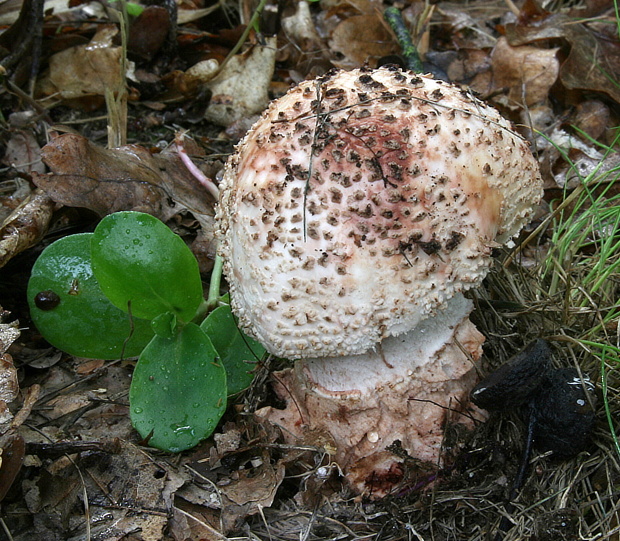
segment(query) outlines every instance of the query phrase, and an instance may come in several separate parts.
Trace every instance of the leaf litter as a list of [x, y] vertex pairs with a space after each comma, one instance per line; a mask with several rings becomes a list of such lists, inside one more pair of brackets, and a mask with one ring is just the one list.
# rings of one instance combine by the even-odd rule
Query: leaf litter
[[[596, 262], [598, 243], [618, 235], [609, 221], [592, 225], [582, 246], [573, 247], [572, 259], [557, 261], [552, 280], [540, 269], [561, 240], [553, 236], [563, 209], [575, 209], [574, 220], [593, 205], [616, 206], [619, 44], [613, 1], [582, 2], [438, 2], [422, 29], [415, 27], [423, 2], [397, 2], [431, 72], [470, 87], [512, 119], [539, 154], [547, 195], [529, 231], [535, 242], [521, 242], [514, 253], [500, 253], [484, 287], [475, 293], [477, 325], [487, 337], [482, 373], [487, 374], [540, 334], [554, 338], [554, 364], [575, 367], [597, 380], [604, 378], [609, 415], [599, 408], [594, 444], [579, 456], [563, 462], [541, 453], [533, 456], [526, 481], [509, 516], [503, 506], [517, 469], [525, 428], [517, 416], [494, 414], [471, 433], [448, 427], [445, 445], [453, 463], [438, 472], [407, 462], [408, 476], [398, 492], [378, 502], [358, 498], [343, 487], [324, 434], [311, 434], [294, 446], [285, 445], [277, 428], [252, 415], [260, 406], [278, 406], [269, 375], [283, 363], [276, 360], [260, 365], [252, 387], [234, 400], [214, 437], [175, 457], [146, 447], [129, 423], [127, 394], [134, 362], [86, 360], [52, 352], [30, 323], [24, 293], [30, 266], [49, 241], [72, 231], [92, 231], [99, 218], [117, 210], [143, 210], [161, 218], [195, 248], [206, 274], [214, 251], [214, 201], [187, 170], [173, 147], [178, 132], [190, 130], [189, 155], [215, 181], [226, 156], [260, 110], [292, 84], [337, 66], [349, 68], [398, 61], [399, 47], [382, 17], [385, 1], [280, 2], [274, 19], [282, 23], [276, 38], [251, 31], [246, 45], [226, 62], [258, 2], [211, 2], [182, 2], [174, 42], [169, 8], [137, 18], [130, 27], [129, 71], [119, 74], [120, 34], [108, 8], [86, 4], [68, 9], [61, 1], [49, 5], [42, 28], [42, 48], [37, 52], [36, 38], [22, 51], [6, 37], [19, 34], [37, 17], [5, 13], [4, 25], [13, 25], [0, 44], [0, 64], [6, 67], [0, 97], [4, 113], [20, 114], [23, 122], [1, 134], [3, 156], [0, 243], [0, 303], [7, 309], [0, 324], [2, 401], [0, 488], [3, 527], [15, 539], [375, 539], [489, 539], [506, 516], [511, 525], [502, 538], [539, 540], [615, 539], [620, 531], [617, 445], [609, 423], [616, 428], [618, 416], [617, 359], [598, 355], [597, 343], [617, 347], [618, 272], [608, 275], [605, 287], [577, 304], [580, 280]], [[122, 75], [129, 86], [128, 146], [106, 149], [105, 87], [120, 85]], [[584, 178], [600, 180], [585, 203], [579, 198]], [[33, 65], [36, 81], [34, 98], [27, 93]], [[35, 9], [37, 2], [24, 2], [24, 11]], [[267, 28], [267, 9], [257, 28]], [[609, 266], [617, 255], [607, 254]]]

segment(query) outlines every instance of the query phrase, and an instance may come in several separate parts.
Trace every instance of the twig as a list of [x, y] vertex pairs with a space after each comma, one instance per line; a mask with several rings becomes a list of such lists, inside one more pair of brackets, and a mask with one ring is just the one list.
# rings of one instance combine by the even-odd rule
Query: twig
[[395, 34], [407, 67], [410, 70], [417, 73], [422, 73], [424, 70], [417, 48], [412, 41], [411, 36], [405, 24], [400, 10], [395, 7], [387, 7], [384, 12], [384, 17]]

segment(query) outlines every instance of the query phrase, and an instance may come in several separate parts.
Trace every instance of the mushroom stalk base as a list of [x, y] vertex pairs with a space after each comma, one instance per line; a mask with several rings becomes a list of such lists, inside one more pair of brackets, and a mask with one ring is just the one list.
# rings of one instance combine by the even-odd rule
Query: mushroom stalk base
[[[287, 403], [286, 409], [265, 408], [258, 413], [281, 427], [284, 435], [291, 443], [307, 442], [321, 436], [333, 445], [335, 460], [356, 492], [377, 498], [386, 495], [405, 480], [405, 459], [426, 462], [433, 470], [441, 466], [445, 449], [444, 435], [446, 423], [472, 424], [468, 394], [477, 382], [477, 374], [473, 363], [481, 356], [484, 337], [468, 319], [473, 304], [459, 294], [449, 301], [445, 308], [406, 334], [386, 338], [379, 347], [365, 354], [338, 358], [310, 359], [297, 362], [295, 367], [275, 374], [276, 391]], [[396, 454], [392, 451], [399, 448], [406, 452]]]

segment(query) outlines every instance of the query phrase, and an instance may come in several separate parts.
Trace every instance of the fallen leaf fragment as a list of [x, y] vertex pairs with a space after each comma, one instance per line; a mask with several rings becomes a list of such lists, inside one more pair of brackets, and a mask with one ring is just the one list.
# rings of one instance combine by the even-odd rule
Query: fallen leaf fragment
[[171, 23], [169, 14], [167, 10], [160, 6], [152, 5], [146, 7], [142, 13], [130, 24], [127, 48], [129, 53], [137, 56], [148, 61], [152, 59], [164, 44], [169, 32]]
[[25, 452], [25, 443], [22, 436], [14, 432], [10, 432], [0, 437], [0, 501], [2, 501], [11, 487], [20, 470], [23, 463]]
[[50, 174], [34, 175], [34, 182], [56, 202], [68, 206], [87, 208], [102, 216], [121, 210], [135, 210], [149, 213], [164, 221], [183, 209], [187, 209], [208, 221], [213, 212], [214, 202], [200, 184], [186, 168], [176, 154], [170, 151], [154, 154], [142, 146], [132, 145], [109, 149], [97, 146], [84, 137], [72, 134], [62, 134], [54, 137], [43, 149], [43, 159], [50, 169]]
[[512, 47], [505, 38], [501, 37], [496, 44], [492, 56], [492, 65], [495, 90], [508, 89], [508, 97], [509, 103], [529, 106], [543, 101], [548, 97], [549, 91], [557, 79], [559, 71], [559, 62], [557, 58], [558, 48], [544, 49], [527, 45]]
[[284, 479], [285, 468], [283, 462], [279, 461], [274, 465], [269, 464], [269, 457], [265, 454], [261, 465], [252, 471], [239, 471], [239, 478], [226, 486], [220, 488], [222, 499], [222, 518], [223, 528], [226, 532], [235, 529], [238, 519], [242, 517], [258, 513], [263, 508], [269, 507], [273, 504], [277, 490]]
[[18, 208], [9, 215], [0, 227], [0, 267], [4, 266], [13, 257], [24, 250], [36, 244], [46, 233], [51, 219], [54, 206], [53, 202], [42, 190], [36, 190], [22, 202]]
[[375, 67], [380, 58], [397, 52], [398, 50], [395, 40], [378, 15], [373, 13], [353, 16], [342, 21], [335, 29], [329, 42], [330, 49], [342, 59], [332, 61], [334, 65], [343, 69], [351, 69], [359, 67], [365, 64]]
[[10, 346], [20, 335], [17, 320], [9, 323], [0, 323], [0, 434], [4, 434], [9, 428], [13, 420], [13, 416], [9, 409], [8, 404], [12, 402], [17, 398], [19, 391], [19, 384], [17, 372], [11, 355], [6, 352]]
[[598, 140], [602, 137], [606, 130], [613, 128], [610, 124], [611, 115], [609, 107], [601, 101], [592, 99], [584, 101], [578, 104], [575, 110], [573, 121], [575, 127], [582, 131], [593, 139]]
[[[617, 102], [620, 102], [620, 88], [617, 83], [620, 78], [620, 43], [617, 39], [613, 40], [590, 29], [588, 23], [580, 23], [562, 12], [539, 17], [532, 25], [514, 24], [506, 25], [506, 37], [510, 45], [517, 46], [544, 40], [563, 39], [571, 46], [568, 56], [561, 66], [559, 76], [564, 86], [570, 89], [578, 89], [603, 92], [607, 94]], [[609, 24], [615, 24], [614, 20]]]
[[23, 173], [30, 174], [34, 171], [41, 173], [44, 172], [45, 168], [41, 160], [41, 149], [34, 135], [31, 130], [21, 129], [12, 129], [11, 136], [6, 146], [5, 155], [3, 159], [4, 163], [13, 167], [18, 171]]
[[176, 473], [164, 463], [155, 462], [151, 457], [132, 444], [122, 441], [119, 453], [86, 453], [75, 461], [62, 457], [47, 465], [39, 477], [24, 483], [29, 511], [36, 515], [47, 515], [48, 522], [46, 534], [51, 536], [50, 525], [56, 530], [56, 536], [38, 538], [57, 538], [58, 533], [64, 532], [66, 539], [88, 535], [82, 520], [69, 530], [69, 519], [74, 522], [76, 509], [81, 509], [84, 489], [88, 497], [90, 517], [98, 517], [90, 525], [90, 538], [117, 541], [129, 538], [144, 541], [159, 541], [165, 538], [164, 532], [168, 522], [168, 517], [172, 512], [170, 500], [176, 489], [187, 480]]
[[92, 39], [90, 43], [69, 48], [51, 56], [49, 60], [49, 73], [38, 82], [38, 93], [45, 95], [59, 94], [64, 99], [72, 99], [81, 98], [91, 95], [105, 95], [106, 89], [119, 89], [123, 83], [120, 69], [122, 50], [120, 46], [113, 45], [113, 40], [118, 31], [117, 27], [113, 25], [102, 25]]
[[236, 55], [227, 62], [218, 76], [207, 83], [207, 87], [212, 91], [212, 98], [205, 114], [205, 119], [225, 127], [240, 119], [262, 111], [269, 103], [268, 89], [274, 71], [277, 46], [277, 37], [270, 37], [265, 39], [265, 45], [256, 44], [244, 54]]

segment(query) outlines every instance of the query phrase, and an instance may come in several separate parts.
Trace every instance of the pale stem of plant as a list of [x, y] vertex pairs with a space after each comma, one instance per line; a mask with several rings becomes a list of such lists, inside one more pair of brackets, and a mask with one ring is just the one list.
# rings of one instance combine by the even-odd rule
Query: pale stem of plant
[[185, 150], [183, 143], [184, 133], [179, 133], [175, 138], [176, 145], [178, 154], [183, 163], [188, 170], [207, 190], [214, 198], [216, 201], [219, 200], [219, 190], [215, 183], [204, 174], [193, 162]]
[[128, 19], [127, 8], [125, 0], [118, 0], [119, 22], [121, 37], [121, 53], [118, 84], [116, 88], [106, 88], [105, 93], [105, 98], [108, 115], [108, 148], [116, 148], [126, 143], [127, 121], [127, 95], [126, 76], [127, 64], [126, 60], [127, 56], [127, 37]]
[[510, 11], [515, 15], [517, 16], [521, 13], [519, 9], [512, 0], [505, 0], [505, 3]]
[[[207, 300], [203, 302], [197, 310], [196, 319], [200, 319], [207, 313], [215, 308], [220, 300], [220, 290], [223, 262], [222, 258], [216, 254], [212, 271]], [[219, 189], [212, 180], [207, 177], [193, 162], [185, 150], [183, 143], [183, 138], [184, 134], [178, 133], [175, 140], [178, 155], [188, 170], [209, 192], [216, 200], [219, 200]]]

